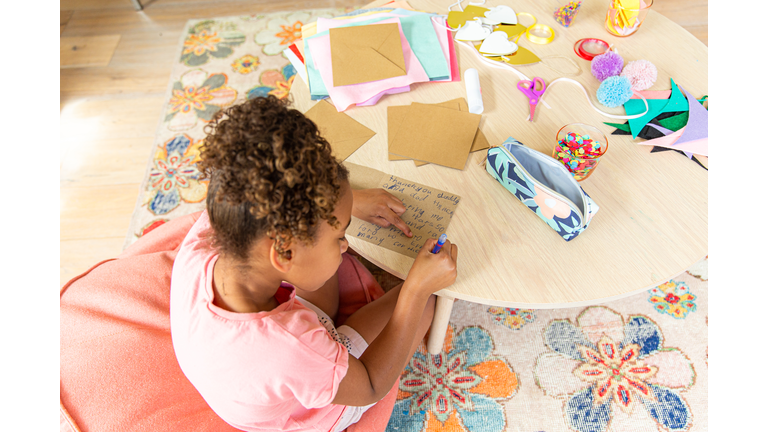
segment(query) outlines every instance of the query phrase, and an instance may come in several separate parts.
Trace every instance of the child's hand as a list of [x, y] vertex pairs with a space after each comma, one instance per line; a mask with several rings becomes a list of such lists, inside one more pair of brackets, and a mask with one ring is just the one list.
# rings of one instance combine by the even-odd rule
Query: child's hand
[[363, 190], [353, 190], [353, 208], [352, 212], [353, 216], [363, 220], [385, 228], [394, 225], [398, 228], [408, 237], [412, 237], [413, 235], [406, 223], [399, 217], [404, 213], [406, 209], [402, 202], [390, 193], [383, 189], [365, 189]]
[[437, 243], [437, 239], [432, 238], [427, 240], [418, 254], [414, 263], [405, 281], [403, 289], [414, 290], [419, 293], [429, 295], [434, 293], [453, 284], [457, 276], [457, 269], [456, 265], [458, 252], [458, 247], [447, 239], [438, 253], [432, 255], [431, 251]]

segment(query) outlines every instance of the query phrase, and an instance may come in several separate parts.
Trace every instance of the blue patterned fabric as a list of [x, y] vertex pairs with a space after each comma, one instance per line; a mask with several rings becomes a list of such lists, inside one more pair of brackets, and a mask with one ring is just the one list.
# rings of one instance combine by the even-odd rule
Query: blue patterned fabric
[[[585, 214], [581, 214], [576, 205], [566, 198], [552, 191], [547, 185], [543, 185], [530, 175], [526, 169], [516, 159], [509, 150], [514, 146], [524, 146], [519, 141], [510, 137], [503, 143], [502, 147], [491, 147], [487, 154], [486, 171], [490, 174], [518, 199], [545, 222], [566, 241], [570, 241], [586, 229], [593, 215], [599, 208], [573, 179], [573, 182], [583, 197], [585, 205]], [[543, 159], [549, 156], [538, 153]]]

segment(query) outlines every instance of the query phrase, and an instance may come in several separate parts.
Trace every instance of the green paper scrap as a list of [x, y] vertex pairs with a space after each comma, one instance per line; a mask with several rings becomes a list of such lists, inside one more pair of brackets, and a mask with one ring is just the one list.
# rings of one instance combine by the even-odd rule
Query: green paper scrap
[[664, 119], [658, 121], [659, 125], [674, 132], [679, 130], [683, 128], [688, 123], [689, 113], [684, 111], [683, 113]]
[[[673, 132], [679, 130], [687, 124], [689, 115], [686, 111], [682, 113], [668, 118], [658, 120], [659, 126], [666, 128]], [[603, 123], [607, 125], [623, 131], [629, 133], [631, 133], [630, 127], [629, 123], [625, 123], [621, 124], [615, 123], [605, 122]]]
[[[682, 113], [658, 120], [659, 125], [674, 132], [679, 130], [688, 124], [689, 112], [680, 112]], [[607, 125], [631, 134], [629, 122], [621, 124], [617, 123], [603, 122]], [[706, 94], [703, 98], [697, 101], [702, 104], [707, 100]]]
[[629, 124], [627, 123], [622, 124], [605, 122], [603, 123], [607, 125], [626, 132], [630, 132]]
[[[643, 116], [633, 119], [629, 119], [629, 123], [633, 139], [637, 138], [638, 134], [647, 123], [658, 115], [665, 112], [688, 111], [688, 102], [675, 83], [673, 79], [671, 79], [672, 92], [669, 99], [648, 99], [648, 112]], [[631, 99], [624, 104], [625, 111], [628, 116], [639, 114], [645, 111], [645, 105], [642, 99]]]

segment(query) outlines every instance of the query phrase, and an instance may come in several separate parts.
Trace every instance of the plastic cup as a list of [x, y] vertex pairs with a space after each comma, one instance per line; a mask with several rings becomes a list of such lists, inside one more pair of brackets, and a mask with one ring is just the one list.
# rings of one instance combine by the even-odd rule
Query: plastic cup
[[[593, 126], [579, 123], [573, 123], [562, 127], [557, 134], [557, 142], [554, 147], [552, 157], [562, 163], [573, 176], [576, 181], [581, 181], [587, 178], [593, 173], [601, 158], [606, 153], [608, 146], [608, 141], [605, 135]], [[583, 153], [578, 150], [583, 149]]]
[[642, 24], [648, 12], [653, 4], [653, 0], [638, 0], [637, 7], [631, 7], [633, 2], [630, 0], [610, 0], [605, 21], [605, 28], [612, 35], [620, 37], [625, 37], [634, 34]]

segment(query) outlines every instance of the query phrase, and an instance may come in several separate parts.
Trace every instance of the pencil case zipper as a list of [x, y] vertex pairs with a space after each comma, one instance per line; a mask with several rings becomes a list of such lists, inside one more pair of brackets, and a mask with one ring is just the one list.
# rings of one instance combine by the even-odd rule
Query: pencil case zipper
[[[583, 228], [585, 221], [586, 200], [585, 200], [582, 192], [578, 190], [578, 195], [581, 200], [581, 208], [572, 200], [564, 195], [551, 188], [540, 180], [533, 176], [528, 170], [508, 149], [503, 146], [497, 146], [501, 150], [525, 172], [525, 174], [535, 181], [536, 185], [549, 194], [559, 198], [570, 206], [579, 216], [581, 221], [580, 228]], [[552, 166], [553, 169], [557, 169], [561, 168], [568, 176], [571, 176], [564, 167], [560, 165], [553, 159], [550, 161], [539, 159], [538, 156], [533, 156], [537, 158], [540, 163], [545, 163]], [[583, 212], [580, 208], [585, 209]]]

